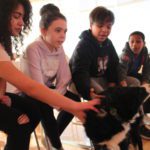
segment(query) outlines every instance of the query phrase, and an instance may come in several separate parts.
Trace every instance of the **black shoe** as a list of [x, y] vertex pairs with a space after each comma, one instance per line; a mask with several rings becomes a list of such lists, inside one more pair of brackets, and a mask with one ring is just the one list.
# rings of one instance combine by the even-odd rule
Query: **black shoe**
[[150, 126], [148, 125], [143, 125], [140, 130], [141, 136], [143, 139], [150, 140]]

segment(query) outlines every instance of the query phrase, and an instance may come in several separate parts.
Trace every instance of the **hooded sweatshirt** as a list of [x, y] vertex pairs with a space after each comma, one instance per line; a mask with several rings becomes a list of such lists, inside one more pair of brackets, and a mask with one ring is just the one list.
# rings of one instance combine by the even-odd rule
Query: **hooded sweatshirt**
[[102, 43], [100, 44], [93, 36], [90, 30], [85, 30], [80, 36], [80, 40], [75, 49], [70, 61], [70, 65], [72, 74], [72, 78], [78, 91], [81, 95], [82, 97], [86, 99], [90, 99], [90, 78], [93, 77], [105, 77], [108, 82], [116, 82], [117, 80], [117, 67], [119, 63], [119, 59], [116, 52], [111, 40], [107, 39]]
[[[123, 50], [122, 54], [120, 58], [120, 72], [119, 79], [120, 81], [125, 80], [127, 76], [131, 76], [136, 77], [140, 76], [138, 74], [142, 75], [141, 76], [140, 82], [141, 81], [142, 83], [143, 81], [148, 82], [150, 81], [150, 59], [148, 53], [148, 51], [146, 47], [143, 47], [143, 48], [140, 53], [139, 55], [135, 55], [132, 51], [129, 46], [129, 45], [128, 41], [123, 49]], [[140, 73], [138, 72], [141, 71]]]
[[64, 95], [66, 93], [67, 87], [71, 80], [71, 74], [69, 66], [67, 62], [66, 57], [64, 51], [62, 47], [59, 48], [54, 51], [50, 51], [46, 44], [44, 42], [40, 36], [38, 39], [37, 39], [27, 47], [25, 55], [25, 57], [28, 69], [26, 69], [31, 77], [33, 79], [49, 87], [51, 87], [51, 85], [55, 84], [56, 88], [56, 89], [59, 93]]

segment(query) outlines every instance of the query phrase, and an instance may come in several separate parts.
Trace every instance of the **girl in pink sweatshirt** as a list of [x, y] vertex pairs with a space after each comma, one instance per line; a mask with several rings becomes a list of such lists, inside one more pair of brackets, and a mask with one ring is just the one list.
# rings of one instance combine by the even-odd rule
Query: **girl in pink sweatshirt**
[[[63, 42], [65, 41], [67, 29], [66, 18], [60, 12], [50, 13], [50, 9], [49, 12], [44, 12], [41, 16], [40, 25], [41, 35], [33, 42], [27, 47], [25, 54], [26, 61], [27, 63], [26, 67], [27, 66], [26, 70], [28, 70], [28, 72], [31, 78], [49, 87], [50, 88], [54, 89], [59, 93], [63, 95], [76, 101], [80, 101], [80, 99], [78, 95], [76, 95], [69, 91], [67, 89], [71, 81], [71, 74], [69, 66], [67, 62], [63, 47], [62, 46]], [[41, 112], [41, 121], [45, 131], [46, 135], [48, 136], [50, 140], [52, 145], [55, 149], [62, 150], [62, 147], [61, 142], [59, 137], [66, 127], [69, 124], [73, 117], [73, 115], [65, 111], [60, 111], [59, 115], [58, 113], [57, 122], [55, 119], [53, 112], [53, 107], [51, 107], [43, 103], [35, 101], [35, 102], [38, 106]], [[61, 98], [60, 101], [61, 103]]]

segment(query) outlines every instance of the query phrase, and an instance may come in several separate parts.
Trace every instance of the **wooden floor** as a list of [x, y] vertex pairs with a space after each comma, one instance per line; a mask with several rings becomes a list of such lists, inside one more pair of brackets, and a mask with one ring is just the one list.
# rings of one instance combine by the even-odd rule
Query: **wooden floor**
[[144, 146], [144, 150], [150, 150], [150, 140], [143, 140]]
[[[91, 150], [91, 149], [87, 147], [82, 147], [84, 146], [70, 143], [65, 144], [67, 143], [65, 142], [63, 142], [63, 146], [65, 150]], [[32, 134], [30, 144], [30, 150], [38, 150], [34, 134]], [[0, 133], [0, 150], [3, 150], [3, 148], [5, 144], [6, 139], [6, 135], [4, 133]], [[150, 150], [150, 140], [143, 140], [144, 146], [144, 150]], [[41, 136], [38, 135], [38, 139], [40, 146], [40, 150], [46, 150], [46, 149], [42, 143]]]
[[[93, 150], [89, 148], [84, 148], [79, 145], [63, 144], [64, 150]], [[147, 140], [143, 140], [144, 146], [144, 150], [150, 150], [150, 139], [149, 141]], [[34, 145], [35, 146], [31, 146], [30, 150], [37, 150], [36, 146]], [[41, 146], [41, 150], [46, 150], [42, 144]], [[131, 148], [130, 150], [132, 150]]]
[[[77, 147], [75, 146], [68, 145], [64, 145], [64, 149], [67, 150], [89, 150], [91, 149]], [[145, 141], [147, 140], [143, 140], [144, 144], [144, 150], [150, 150], [150, 140], [148, 141], [149, 140]]]
[[[65, 144], [63, 144], [64, 149], [67, 150], [90, 150], [90, 148], [84, 148], [79, 145]], [[35, 140], [34, 135], [32, 135], [30, 146], [30, 150], [38, 150]], [[144, 150], [150, 150], [150, 140], [143, 140], [144, 146]], [[0, 150], [3, 150], [3, 147], [5, 143], [4, 139], [6, 138], [1, 136], [0, 137]], [[40, 140], [39, 139], [40, 145], [40, 150], [46, 150], [46, 149], [43, 144], [42, 144]]]

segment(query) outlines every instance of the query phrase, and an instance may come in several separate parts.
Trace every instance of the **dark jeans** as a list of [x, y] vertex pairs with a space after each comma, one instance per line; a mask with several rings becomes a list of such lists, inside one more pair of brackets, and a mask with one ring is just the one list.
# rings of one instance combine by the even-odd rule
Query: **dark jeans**
[[[30, 136], [32, 132], [35, 128], [39, 122], [39, 117], [37, 114], [36, 109], [35, 111], [32, 105], [28, 99], [25, 99], [15, 94], [10, 93], [6, 93], [11, 99], [12, 100], [12, 104], [11, 107], [9, 107], [5, 105], [0, 103], [0, 130], [5, 132], [7, 135], [7, 142], [5, 148], [5, 150], [28, 150], [29, 148]], [[28, 118], [29, 116], [30, 121], [29, 123], [23, 124], [22, 125], [18, 124], [17, 120], [18, 118], [21, 114], [27, 114]]]
[[[58, 115], [57, 120], [58, 128], [60, 136], [62, 133], [71, 121], [72, 120], [74, 116], [71, 114], [67, 112], [62, 110]], [[65, 95], [63, 95], [75, 101], [80, 102], [80, 97], [76, 95], [69, 91], [67, 91]]]
[[150, 100], [147, 100], [144, 104], [143, 108], [144, 110], [145, 115], [146, 113], [150, 113]]
[[[33, 101], [37, 108], [40, 112], [40, 119], [45, 133], [49, 138], [53, 147], [58, 148], [60, 148], [62, 146], [60, 138], [60, 135], [64, 130], [70, 122], [72, 120], [73, 116], [73, 115], [65, 111], [61, 111], [58, 115], [57, 121], [56, 121], [53, 110], [53, 107], [50, 106], [46, 104], [39, 101], [37, 101], [34, 99], [25, 95], [23, 96], [27, 97], [31, 101]], [[68, 91], [67, 91], [65, 95], [63, 96], [65, 96], [72, 99], [76, 101], [80, 101], [80, 98], [76, 95]], [[60, 101], [61, 103], [61, 100]]]
[[62, 146], [60, 138], [58, 131], [56, 119], [55, 119], [53, 111], [53, 107], [50, 106], [46, 104], [36, 100], [32, 98], [27, 96], [27, 95], [22, 94], [22, 96], [24, 96], [31, 100], [33, 102], [36, 108], [39, 112], [40, 118], [39, 118], [41, 122], [45, 133], [48, 137], [51, 142], [52, 146], [56, 148], [60, 148]]

